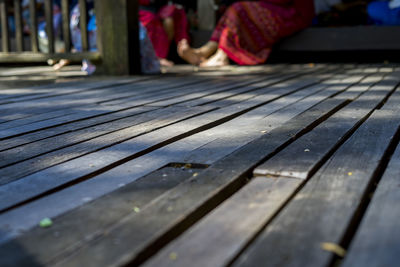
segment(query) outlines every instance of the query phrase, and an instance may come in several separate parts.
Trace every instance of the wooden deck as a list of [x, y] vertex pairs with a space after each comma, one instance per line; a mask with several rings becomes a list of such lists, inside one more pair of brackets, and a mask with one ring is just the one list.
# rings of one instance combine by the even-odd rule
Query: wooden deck
[[[32, 82], [44, 79], [41, 71], [0, 70], [0, 126], [0, 266], [120, 266], [124, 265], [167, 266], [397, 266], [400, 253], [400, 231], [398, 226], [400, 193], [400, 64], [322, 64], [288, 65], [280, 64], [246, 68], [234, 67], [217, 70], [200, 71], [183, 67], [167, 75], [114, 78], [82, 78], [79, 71], [49, 77], [49, 84], [33, 87]], [[29, 83], [10, 84], [11, 72], [19, 82], [24, 76]], [[72, 75], [74, 82], [53, 83]]]

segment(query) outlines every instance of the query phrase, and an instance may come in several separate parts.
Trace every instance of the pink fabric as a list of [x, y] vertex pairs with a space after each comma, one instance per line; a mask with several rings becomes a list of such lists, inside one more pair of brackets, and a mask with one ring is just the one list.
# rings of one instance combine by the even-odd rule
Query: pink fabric
[[[141, 23], [145, 26], [149, 37], [152, 43], [157, 56], [160, 58], [167, 58], [170, 47], [171, 42], [169, 41], [168, 36], [163, 26], [162, 20], [167, 18], [172, 17], [174, 24], [174, 41], [177, 43], [184, 39], [189, 40], [188, 27], [188, 23], [185, 11], [182, 9], [174, 5], [166, 5], [160, 9], [158, 13], [153, 13], [149, 11], [143, 10], [139, 10], [139, 19]], [[140, 3], [143, 3], [145, 5], [146, 0], [140, 0]]]
[[139, 19], [140, 21], [146, 29], [149, 37], [152, 43], [157, 56], [160, 58], [166, 58], [168, 54], [169, 50], [170, 41], [168, 40], [168, 36], [164, 29], [161, 21], [156, 14], [149, 11], [143, 10], [139, 10]]

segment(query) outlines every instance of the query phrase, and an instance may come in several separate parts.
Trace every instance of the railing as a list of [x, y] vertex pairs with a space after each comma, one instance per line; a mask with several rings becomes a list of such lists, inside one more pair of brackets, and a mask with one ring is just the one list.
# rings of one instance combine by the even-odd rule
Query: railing
[[[37, 0], [29, 0], [30, 34], [25, 36], [23, 30], [21, 0], [0, 0], [1, 46], [0, 63], [26, 63], [45, 62], [49, 59], [67, 59], [71, 61], [80, 61], [85, 58], [99, 65], [100, 72], [107, 74], [131, 74], [140, 72], [140, 59], [138, 35], [138, 0], [94, 0], [97, 28], [97, 52], [89, 51], [89, 43], [87, 26], [88, 22], [87, 5], [86, 0], [79, 0], [81, 41], [82, 51], [72, 53], [71, 48], [70, 13], [70, 0], [61, 0], [62, 32], [62, 40], [64, 52], [56, 51], [53, 27], [53, 0], [43, 0], [44, 8], [44, 17], [46, 24], [46, 33], [48, 42], [45, 49], [39, 45], [38, 31]], [[15, 31], [14, 38], [11, 38], [9, 23], [10, 7], [12, 7], [15, 24]]]

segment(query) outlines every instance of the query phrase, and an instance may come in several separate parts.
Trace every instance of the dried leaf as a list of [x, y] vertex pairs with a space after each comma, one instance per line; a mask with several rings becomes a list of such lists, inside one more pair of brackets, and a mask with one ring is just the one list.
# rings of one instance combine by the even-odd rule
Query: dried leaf
[[344, 248], [337, 244], [333, 243], [325, 242], [326, 243], [321, 243], [321, 246], [323, 250], [331, 252], [335, 254], [340, 257], [344, 257], [346, 253], [346, 250]]

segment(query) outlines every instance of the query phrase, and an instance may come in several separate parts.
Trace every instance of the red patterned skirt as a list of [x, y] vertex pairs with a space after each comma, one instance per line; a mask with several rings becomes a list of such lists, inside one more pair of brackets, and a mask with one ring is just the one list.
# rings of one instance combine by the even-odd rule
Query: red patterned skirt
[[273, 45], [283, 37], [292, 33], [305, 27], [305, 24], [300, 22], [295, 8], [290, 6], [275, 6], [271, 4], [259, 1], [257, 2], [238, 2], [229, 7], [220, 20], [210, 39], [219, 43], [219, 47], [227, 54], [230, 59], [241, 65], [254, 65], [264, 63], [269, 56]]

